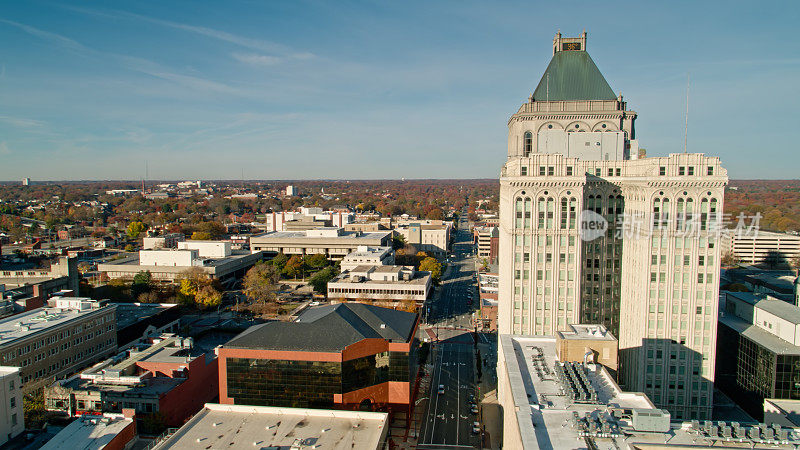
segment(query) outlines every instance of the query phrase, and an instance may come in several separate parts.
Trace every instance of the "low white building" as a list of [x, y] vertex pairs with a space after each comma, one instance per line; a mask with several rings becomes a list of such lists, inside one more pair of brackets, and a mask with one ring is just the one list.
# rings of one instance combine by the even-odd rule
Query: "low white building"
[[418, 305], [424, 303], [430, 293], [431, 285], [431, 277], [430, 272], [422, 271], [416, 271], [410, 266], [384, 265], [361, 265], [340, 274], [329, 282], [327, 288], [328, 298], [332, 300], [350, 300], [391, 303], [413, 301]]
[[394, 265], [395, 261], [394, 251], [391, 247], [385, 246], [374, 247], [372, 246], [359, 246], [356, 251], [350, 253], [341, 260], [340, 267], [341, 271], [351, 270], [360, 265]]
[[171, 233], [153, 237], [147, 237], [143, 238], [143, 248], [147, 249], [172, 248], [176, 248], [178, 243], [185, 240], [185, 236], [181, 233]]
[[391, 246], [392, 231], [371, 232], [347, 231], [338, 227], [327, 227], [301, 231], [295, 231], [273, 232], [251, 237], [250, 242], [251, 251], [261, 251], [297, 255], [325, 254], [329, 259], [340, 259], [352, 252], [357, 250], [359, 246]]
[[223, 241], [211, 241], [189, 240], [191, 241], [178, 242], [178, 250], [197, 250], [200, 258], [224, 258], [232, 255], [231, 242]]
[[20, 434], [25, 430], [23, 407], [22, 403], [23, 399], [21, 387], [22, 383], [18, 367], [0, 366], [0, 403], [6, 407], [0, 408], [0, 445], [4, 444], [9, 440]]
[[180, 278], [183, 273], [192, 268], [198, 269], [211, 278], [218, 279], [225, 282], [243, 277], [245, 272], [257, 262], [261, 260], [263, 255], [260, 251], [253, 252], [245, 251], [231, 251], [230, 242], [216, 242], [211, 245], [202, 241], [193, 241], [185, 243], [188, 247], [196, 248], [147, 250], [140, 251], [138, 255], [98, 264], [98, 271], [105, 274], [111, 279], [131, 279], [138, 273], [142, 271], [148, 271], [154, 280], [172, 282]]

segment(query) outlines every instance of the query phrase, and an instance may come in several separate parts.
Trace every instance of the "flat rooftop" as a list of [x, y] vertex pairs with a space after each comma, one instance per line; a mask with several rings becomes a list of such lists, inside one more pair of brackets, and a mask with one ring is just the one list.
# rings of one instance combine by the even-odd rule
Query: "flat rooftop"
[[26, 312], [0, 319], [0, 345], [4, 345], [53, 327], [58, 326], [98, 311], [108, 309], [105, 307], [81, 311], [69, 309], [63, 309], [47, 307], [42, 307]]
[[125, 418], [120, 415], [112, 415], [108, 414], [102, 417], [95, 416], [84, 418], [80, 418], [72, 422], [41, 447], [42, 450], [52, 450], [69, 448], [89, 450], [102, 449], [113, 439], [128, 426], [132, 424], [133, 419]]
[[158, 445], [157, 449], [239, 448], [276, 449], [304, 448], [337, 449], [382, 449], [388, 426], [388, 414], [384, 413], [351, 411], [206, 404], [204, 408], [167, 440]]
[[786, 341], [776, 336], [745, 320], [731, 314], [726, 314], [719, 317], [719, 323], [727, 326], [743, 336], [753, 341], [776, 354], [787, 355], [796, 355], [800, 356], [800, 347]]
[[[645, 416], [660, 413], [645, 394], [622, 391], [605, 369], [599, 366], [595, 369], [590, 365], [584, 375], [596, 394], [596, 400], [584, 402], [571, 401], [562, 391], [562, 385], [553, 374], [556, 364], [555, 337], [500, 335], [499, 341], [507, 368], [509, 383], [521, 439], [525, 449], [538, 449], [549, 450], [572, 449], [616, 450], [623, 449], [678, 449], [707, 448], [712, 445], [717, 448], [793, 448], [800, 437], [800, 429], [790, 429], [788, 444], [758, 443], [748, 440], [741, 442], [726, 441], [718, 437], [713, 438], [689, 422], [671, 421], [668, 431], [644, 431], [634, 428], [634, 416], [638, 413]], [[589, 418], [593, 423], [612, 423], [611, 432], [604, 436], [597, 435], [589, 436], [575, 425], [575, 414], [582, 420]]]
[[[254, 254], [249, 251], [237, 250], [232, 252], [230, 256], [221, 258], [200, 257], [204, 262], [203, 267], [216, 267], [231, 261], [250, 257]], [[139, 254], [136, 254], [129, 257], [117, 260], [110, 261], [100, 264], [98, 270], [104, 271], [109, 270], [114, 270], [104, 266], [124, 266], [147, 267], [156, 267], [159, 269], [170, 268], [175, 266], [140, 266]], [[166, 249], [169, 250], [180, 251], [177, 249]], [[176, 266], [179, 267], [190, 267], [188, 266]]]
[[375, 239], [379, 240], [385, 237], [393, 231], [387, 230], [385, 231], [371, 232], [367, 231], [363, 232], [359, 231], [342, 231], [340, 235], [307, 236], [306, 231], [278, 231], [252, 236], [250, 240], [257, 239], [282, 240], [290, 239], [309, 240], [309, 241], [331, 239], [341, 239], [364, 240]]
[[114, 303], [117, 307], [117, 325], [118, 329], [123, 329], [136, 323], [154, 316], [170, 309], [179, 306], [176, 304], [163, 304], [131, 303]]

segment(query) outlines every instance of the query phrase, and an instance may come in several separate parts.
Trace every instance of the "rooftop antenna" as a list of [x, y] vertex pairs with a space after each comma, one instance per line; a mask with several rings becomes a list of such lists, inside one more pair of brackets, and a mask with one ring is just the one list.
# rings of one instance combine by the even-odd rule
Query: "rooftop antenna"
[[145, 162], [145, 176], [143, 180], [142, 181], [142, 190], [144, 194], [145, 189], [145, 185], [146, 181], [149, 177], [149, 162], [147, 159]]
[[685, 132], [684, 149], [684, 153], [687, 153], [688, 137], [688, 125], [689, 103], [689, 95], [690, 79], [690, 75], [688, 71], [687, 73], [686, 99], [685, 125]]

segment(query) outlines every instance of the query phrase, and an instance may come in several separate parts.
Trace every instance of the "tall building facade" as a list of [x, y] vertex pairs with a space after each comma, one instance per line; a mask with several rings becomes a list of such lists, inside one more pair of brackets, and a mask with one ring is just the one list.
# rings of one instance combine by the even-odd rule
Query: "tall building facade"
[[714, 367], [719, 260], [718, 231], [727, 176], [718, 158], [697, 154], [672, 154], [666, 157], [645, 157], [640, 153], [633, 126], [637, 115], [610, 87], [586, 51], [586, 34], [571, 39], [558, 34], [553, 41], [553, 57], [533, 94], [509, 120], [508, 159], [501, 171], [498, 328], [501, 334], [553, 335], [574, 323], [602, 324], [620, 339], [620, 383], [628, 390], [645, 392], [658, 406], [668, 409], [676, 418], [710, 417]]

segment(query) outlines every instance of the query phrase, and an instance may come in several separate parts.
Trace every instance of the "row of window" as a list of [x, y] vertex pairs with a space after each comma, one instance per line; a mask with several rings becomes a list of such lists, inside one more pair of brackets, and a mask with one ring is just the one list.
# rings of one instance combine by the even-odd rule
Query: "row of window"
[[[695, 166], [678, 166], [678, 176], [691, 176], [695, 175]], [[667, 172], [667, 166], [659, 166], [659, 176], [666, 176]], [[706, 175], [710, 176], [714, 175], [714, 166], [706, 166]], [[697, 172], [699, 173], [699, 169]]]

